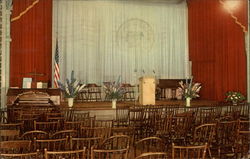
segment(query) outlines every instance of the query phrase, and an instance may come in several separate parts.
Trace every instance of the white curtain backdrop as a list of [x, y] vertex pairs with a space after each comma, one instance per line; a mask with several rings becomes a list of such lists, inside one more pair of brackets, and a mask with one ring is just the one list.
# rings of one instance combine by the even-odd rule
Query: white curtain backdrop
[[185, 1], [178, 4], [172, 4], [144, 1], [102, 0], [93, 0], [89, 1], [81, 0], [53, 0], [53, 54], [55, 50], [56, 37], [58, 42], [60, 61], [60, 70], [61, 80], [64, 81], [66, 77], [70, 77], [71, 70], [74, 70], [77, 78], [83, 83], [94, 83], [101, 84], [108, 81], [115, 81], [120, 75], [123, 82], [136, 84], [140, 76], [156, 76], [156, 78], [185, 78], [190, 76], [188, 55], [187, 20], [187, 7]]

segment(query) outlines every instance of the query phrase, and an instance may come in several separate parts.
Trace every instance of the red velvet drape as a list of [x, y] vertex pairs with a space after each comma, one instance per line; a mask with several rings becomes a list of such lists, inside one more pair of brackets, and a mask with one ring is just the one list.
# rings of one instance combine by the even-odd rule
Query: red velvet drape
[[[218, 100], [223, 101], [225, 98], [225, 93], [230, 90], [235, 91], [239, 91], [246, 95], [247, 89], [247, 71], [246, 56], [244, 34], [241, 27], [239, 26], [218, 0], [189, 0], [188, 3], [189, 50], [190, 56], [192, 63], [192, 71], [195, 81], [198, 81], [202, 83], [203, 87], [201, 91], [201, 97], [204, 99]], [[240, 5], [238, 9], [233, 11], [233, 13], [244, 26], [247, 26], [247, 0], [239, 0]]]
[[[21, 87], [23, 77], [32, 77], [33, 81], [41, 81], [50, 83], [51, 77], [51, 60], [52, 52], [51, 54], [52, 32], [52, 0], [40, 0], [38, 4], [37, 4], [19, 19], [15, 21], [11, 22], [11, 36], [10, 61], [10, 86], [14, 87], [15, 86]], [[33, 0], [13, 0], [13, 9], [11, 19], [17, 16], [35, 1]]]

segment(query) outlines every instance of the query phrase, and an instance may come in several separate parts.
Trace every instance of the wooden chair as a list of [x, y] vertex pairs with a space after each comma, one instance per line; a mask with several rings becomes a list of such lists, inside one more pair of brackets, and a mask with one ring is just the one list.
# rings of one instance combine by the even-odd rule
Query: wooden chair
[[213, 146], [216, 145], [215, 147], [217, 148], [218, 152], [218, 156], [224, 158], [229, 157], [234, 155], [234, 145], [236, 140], [238, 127], [238, 121], [234, 120], [236, 121], [219, 121], [217, 125], [216, 138], [216, 139], [212, 144]]
[[87, 127], [81, 127], [81, 128], [80, 132], [79, 137], [83, 138], [83, 137], [87, 138], [100, 137], [103, 139], [110, 137], [111, 132], [111, 128], [99, 127], [93, 127], [95, 128]]
[[24, 153], [31, 152], [34, 150], [31, 147], [31, 141], [27, 140], [13, 140], [11, 141], [4, 141], [0, 142], [0, 152], [3, 153]]
[[69, 109], [68, 105], [67, 107], [60, 107], [59, 109], [62, 114], [63, 114], [65, 121], [73, 121], [73, 116], [75, 109]]
[[34, 122], [35, 120], [39, 121], [39, 117], [33, 114], [27, 115], [28, 114], [24, 115], [20, 118], [17, 119], [18, 122], [23, 122], [24, 124], [23, 132], [34, 130]]
[[64, 117], [62, 113], [60, 112], [47, 112], [45, 115], [45, 120], [48, 121], [63, 121], [64, 119]]
[[38, 150], [43, 151], [45, 148], [50, 151], [61, 151], [68, 150], [69, 148], [68, 137], [60, 139], [53, 139], [41, 140], [35, 139], [34, 141], [34, 145], [35, 149], [40, 149]]
[[146, 152], [144, 153], [143, 153], [136, 157], [135, 159], [167, 159], [168, 157], [166, 152]]
[[142, 108], [130, 108], [129, 111], [129, 126], [134, 128], [134, 136], [133, 134], [134, 138], [133, 141], [139, 140], [140, 139], [144, 137], [144, 133], [143, 135], [144, 129], [143, 124], [145, 120], [144, 109]]
[[49, 134], [47, 132], [38, 130], [34, 130], [32, 131], [28, 131], [24, 133], [21, 137], [21, 139], [28, 140], [32, 140], [32, 142], [35, 138], [40, 140], [45, 139], [49, 139]]
[[214, 122], [215, 122], [215, 118], [216, 120], [219, 115], [220, 117], [220, 113], [216, 110], [220, 110], [217, 108], [201, 108], [198, 112], [196, 120], [196, 125], [200, 125], [209, 123]]
[[20, 130], [0, 130], [0, 141], [4, 141], [17, 140], [20, 138]]
[[122, 83], [122, 86], [125, 92], [123, 96], [123, 100], [126, 101], [134, 101], [135, 99], [135, 94], [134, 87], [136, 86], [132, 86], [132, 85], [128, 83], [124, 83], [123, 85]]
[[242, 131], [250, 131], [250, 121], [248, 120], [238, 120], [238, 129]]
[[86, 125], [91, 125], [87, 122], [89, 121], [84, 120], [86, 121], [65, 121], [64, 124], [64, 130], [76, 130], [78, 131], [82, 128], [80, 127], [84, 127]]
[[91, 148], [92, 146], [100, 144], [100, 143], [102, 140], [102, 138], [101, 137], [85, 138], [76, 138], [70, 137], [70, 149], [73, 150], [80, 150], [84, 148], [85, 146], [86, 148], [86, 158], [89, 159], [91, 158]]
[[117, 107], [116, 110], [116, 117], [114, 121], [114, 125], [117, 127], [123, 127], [128, 126], [129, 122], [129, 107], [121, 106], [123, 107]]
[[12, 153], [14, 154], [8, 153], [1, 153], [0, 156], [1, 159], [40, 159], [39, 155], [39, 151], [35, 151], [37, 152], [23, 153]]
[[177, 159], [175, 158], [182, 159], [204, 159], [206, 158], [206, 154], [207, 144], [199, 146], [176, 146], [173, 142], [172, 147], [172, 159]]
[[93, 127], [99, 127], [112, 128], [114, 124], [113, 125], [113, 120], [95, 120], [94, 123]]
[[77, 100], [82, 101], [80, 102], [88, 101], [88, 88], [84, 88], [84, 89], [80, 91], [76, 99]]
[[171, 143], [171, 134], [173, 133], [172, 130], [173, 115], [171, 114], [172, 115], [167, 115], [166, 117], [161, 119], [157, 121], [156, 122], [155, 126], [156, 136], [160, 137], [160, 138], [164, 139], [164, 141], [167, 145]]
[[215, 137], [215, 134], [216, 124], [212, 123], [213, 124], [205, 124], [198, 126], [195, 128], [193, 138], [191, 142], [192, 145], [204, 145], [206, 142], [208, 151], [209, 153], [209, 155], [212, 159], [212, 156], [210, 146]]
[[130, 144], [130, 137], [126, 135], [115, 135], [117, 136], [112, 136], [104, 140], [99, 146], [99, 148], [106, 150], [113, 150], [124, 149], [128, 149]]
[[99, 145], [91, 147], [91, 159], [112, 159], [116, 158], [123, 159], [128, 159], [129, 143], [130, 139], [129, 136], [123, 135], [116, 135], [118, 136], [113, 136], [103, 141], [103, 143]]
[[0, 130], [20, 130], [21, 134], [23, 132], [24, 124], [24, 122], [21, 122], [17, 123], [0, 123]]
[[88, 100], [91, 101], [101, 101], [101, 86], [96, 85], [98, 84], [90, 83], [92, 84], [87, 84], [87, 86], [86, 86], [88, 89]]
[[34, 130], [41, 130], [49, 133], [53, 133], [59, 130], [59, 128], [60, 122], [58, 121], [40, 122], [34, 121]]
[[250, 129], [249, 124], [250, 126], [250, 121], [248, 120], [238, 120], [238, 128], [235, 143], [235, 152], [237, 156], [235, 157], [244, 158], [249, 158], [250, 154], [249, 150], [250, 148]]
[[125, 135], [130, 136], [131, 139], [133, 139], [134, 129], [133, 127], [126, 126], [128, 127], [112, 127], [111, 130], [111, 134], [112, 136], [121, 135]]
[[73, 120], [71, 121], [83, 121], [90, 118], [90, 113], [88, 112], [77, 112], [75, 111], [72, 116], [73, 116]]
[[157, 137], [146, 137], [148, 138], [144, 138], [136, 142], [135, 141], [134, 148], [134, 155], [135, 157], [147, 152], [163, 152], [167, 149], [165, 149], [165, 144], [163, 140], [161, 138]]
[[49, 151], [46, 149], [45, 148], [44, 155], [45, 159], [85, 159], [85, 150], [86, 152], [85, 148], [81, 150], [67, 151]]
[[128, 150], [126, 149], [110, 150], [97, 149], [93, 147], [92, 146], [91, 153], [91, 159], [117, 159], [115, 158], [120, 159], [128, 159]]
[[68, 137], [71, 136], [76, 137], [77, 135], [77, 130], [61, 130], [63, 131], [58, 131], [52, 134], [50, 138], [53, 139], [57, 139], [66, 138], [68, 135]]
[[250, 131], [238, 130], [237, 132], [237, 136], [235, 142], [235, 150], [236, 158], [249, 158], [250, 154]]
[[170, 140], [172, 142], [176, 142], [182, 144], [184, 144], [188, 141], [186, 141], [189, 134], [191, 133], [192, 127], [194, 120], [193, 112], [191, 110], [190, 112], [186, 112], [178, 114], [175, 115], [172, 119], [172, 128]]

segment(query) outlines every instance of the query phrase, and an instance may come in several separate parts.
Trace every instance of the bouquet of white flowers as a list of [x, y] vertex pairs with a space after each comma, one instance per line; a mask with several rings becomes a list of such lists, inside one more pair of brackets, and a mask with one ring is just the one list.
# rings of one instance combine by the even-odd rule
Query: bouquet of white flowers
[[179, 85], [181, 86], [177, 89], [181, 89], [183, 93], [182, 93], [185, 98], [195, 98], [199, 97], [199, 92], [201, 88], [201, 83], [193, 83], [192, 80], [192, 78], [190, 83], [189, 83], [186, 81], [185, 85], [182, 80], [181, 82], [180, 80]]
[[74, 77], [74, 71], [71, 72], [71, 78], [69, 82], [69, 79], [66, 79], [66, 81], [65, 85], [63, 84], [59, 81], [58, 82], [60, 89], [63, 91], [66, 98], [75, 98], [78, 94], [78, 93], [82, 91], [82, 90], [85, 86], [85, 84], [80, 84], [79, 81], [77, 81]]
[[230, 91], [226, 93], [226, 101], [230, 101], [235, 104], [239, 102], [241, 102], [245, 100], [245, 97], [239, 92]]
[[103, 87], [104, 87], [104, 90], [107, 98], [112, 100], [114, 99], [118, 99], [122, 98], [125, 92], [124, 87], [122, 87], [122, 85], [120, 81], [121, 79], [120, 75], [118, 79], [116, 82], [109, 82], [105, 83]]

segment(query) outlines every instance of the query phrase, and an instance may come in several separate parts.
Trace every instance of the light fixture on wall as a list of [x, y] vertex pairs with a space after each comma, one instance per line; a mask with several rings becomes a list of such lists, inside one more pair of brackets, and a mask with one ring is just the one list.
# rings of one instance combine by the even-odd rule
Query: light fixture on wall
[[241, 1], [239, 0], [225, 0], [223, 1], [224, 3], [225, 10], [226, 9], [233, 11], [238, 9], [241, 3]]

